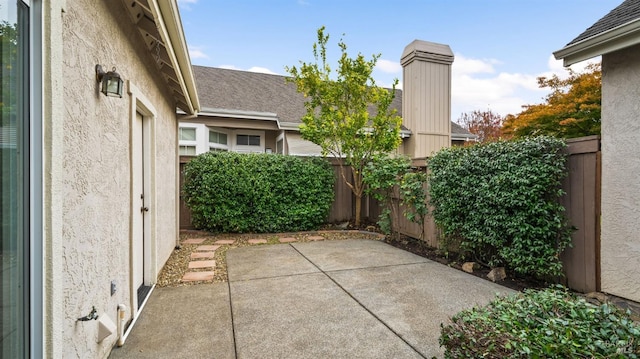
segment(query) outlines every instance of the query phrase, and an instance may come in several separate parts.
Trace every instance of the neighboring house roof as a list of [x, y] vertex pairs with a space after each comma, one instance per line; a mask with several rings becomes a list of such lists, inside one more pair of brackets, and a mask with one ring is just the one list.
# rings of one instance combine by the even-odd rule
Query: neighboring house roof
[[151, 54], [155, 59], [158, 72], [165, 80], [168, 86], [172, 91], [178, 108], [189, 114], [196, 114], [200, 107], [199, 101], [185, 38], [179, 14], [176, 0], [122, 0], [124, 6], [128, 9], [131, 20], [137, 27]]
[[[271, 119], [279, 122], [280, 128], [285, 129], [297, 130], [302, 118], [306, 112], [304, 105], [305, 99], [303, 95], [297, 92], [295, 84], [286, 81], [286, 76], [210, 67], [197, 66], [193, 65], [193, 69], [200, 98], [201, 110], [200, 115], [227, 117], [251, 118], [260, 120]], [[475, 135], [471, 134], [458, 125], [452, 122], [452, 139], [474, 139]], [[396, 110], [398, 115], [402, 117], [402, 90], [396, 90], [396, 95], [390, 107]], [[410, 134], [410, 130], [403, 126], [403, 131], [406, 135]]]
[[560, 50], [554, 52], [555, 59], [564, 59], [564, 66], [568, 66], [584, 60], [635, 45], [640, 43], [640, 0], [626, 0], [621, 4], [591, 26]]

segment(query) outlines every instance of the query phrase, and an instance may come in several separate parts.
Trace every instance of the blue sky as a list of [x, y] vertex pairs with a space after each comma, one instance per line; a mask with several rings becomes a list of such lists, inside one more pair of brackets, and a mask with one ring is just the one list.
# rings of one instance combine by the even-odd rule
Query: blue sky
[[[448, 44], [456, 56], [452, 69], [452, 120], [456, 120], [462, 112], [489, 109], [502, 115], [520, 113], [522, 105], [542, 102], [548, 91], [537, 88], [537, 76], [566, 73], [559, 61], [552, 60], [552, 52], [560, 49], [596, 21], [620, 4], [622, 0], [352, 0], [178, 0], [184, 30], [193, 64], [286, 75], [285, 66], [297, 65], [302, 61], [313, 61], [312, 48], [318, 28], [324, 25], [330, 37], [329, 50], [330, 64], [335, 65], [339, 52], [337, 41], [343, 39], [351, 56], [361, 53], [367, 58], [376, 53], [382, 54], [373, 75], [378, 85], [389, 87], [395, 77], [402, 81], [402, 73], [399, 60], [405, 46], [415, 39]], [[585, 64], [578, 64], [574, 67], [579, 71]]]

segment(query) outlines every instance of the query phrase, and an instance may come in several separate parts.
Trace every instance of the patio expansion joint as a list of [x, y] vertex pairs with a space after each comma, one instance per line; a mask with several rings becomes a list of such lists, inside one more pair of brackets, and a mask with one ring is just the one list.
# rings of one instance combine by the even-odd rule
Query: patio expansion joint
[[[424, 355], [413, 345], [409, 342], [401, 335], [391, 327], [349, 292], [333, 278], [329, 274], [323, 270], [295, 247], [291, 245], [292, 248], [308, 261], [315, 267], [324, 275], [347, 295], [351, 298], [368, 313], [383, 325], [401, 340], [422, 358], [429, 359]], [[403, 263], [398, 265], [389, 265], [374, 267], [365, 267], [361, 268], [349, 269], [341, 270], [344, 271], [361, 269], [370, 268], [378, 268], [396, 266], [404, 265]], [[332, 272], [339, 272], [337, 270]], [[421, 263], [427, 263], [425, 262], [418, 262]], [[413, 264], [419, 264], [417, 263], [410, 263]]]
[[[369, 269], [386, 268], [392, 267], [411, 266], [416, 265], [427, 264], [430, 262], [424, 261], [417, 262], [405, 263], [396, 264], [376, 265], [363, 267], [343, 269], [325, 270], [318, 268], [322, 273], [328, 275], [328, 273], [334, 273], [345, 272], [355, 270]], [[315, 267], [315, 263], [311, 262], [313, 263]], [[309, 260], [306, 257], [304, 258]]]

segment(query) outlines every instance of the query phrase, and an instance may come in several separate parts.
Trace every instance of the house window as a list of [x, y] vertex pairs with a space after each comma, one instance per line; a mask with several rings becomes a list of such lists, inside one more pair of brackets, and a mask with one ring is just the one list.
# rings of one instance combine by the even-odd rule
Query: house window
[[214, 131], [210, 131], [209, 134], [209, 140], [210, 144], [228, 145], [227, 144], [227, 134], [219, 132]]
[[184, 156], [195, 156], [196, 154], [196, 146], [182, 145], [180, 145], [179, 148], [179, 155]]
[[196, 128], [179, 128], [179, 140], [182, 141], [196, 141]]
[[260, 146], [261, 144], [261, 140], [259, 135], [252, 135], [238, 134], [236, 138], [236, 145], [241, 146]]

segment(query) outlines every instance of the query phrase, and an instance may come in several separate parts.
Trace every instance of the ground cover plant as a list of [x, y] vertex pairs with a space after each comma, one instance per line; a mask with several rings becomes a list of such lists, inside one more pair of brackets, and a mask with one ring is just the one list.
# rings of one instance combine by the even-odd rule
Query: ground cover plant
[[428, 161], [430, 193], [430, 202], [434, 207], [433, 214], [436, 224], [443, 230], [443, 249], [454, 248], [475, 261], [491, 267], [505, 266], [518, 274], [545, 278], [562, 275], [562, 264], [558, 256], [570, 242], [570, 231], [564, 216], [564, 209], [557, 200], [564, 194], [560, 187], [561, 180], [566, 176], [564, 146], [564, 141], [551, 137], [539, 137], [512, 141], [502, 141], [466, 147], [449, 148], [439, 152]]
[[192, 223], [196, 228], [214, 232], [230, 232], [234, 233], [255, 232], [260, 233], [298, 231], [315, 229], [326, 221], [334, 196], [333, 190], [334, 180], [333, 170], [325, 159], [317, 158], [302, 159], [297, 157], [268, 154], [243, 154], [228, 152], [209, 152], [195, 158], [185, 166], [183, 191], [186, 204], [192, 212]]
[[509, 296], [497, 298], [485, 307], [478, 307], [460, 312], [452, 318], [452, 323], [446, 326], [442, 325], [440, 343], [445, 349], [445, 358], [618, 358], [637, 358], [640, 354], [640, 326], [631, 320], [628, 312], [623, 312], [610, 304], [594, 305], [560, 287], [541, 290], [529, 290]]

